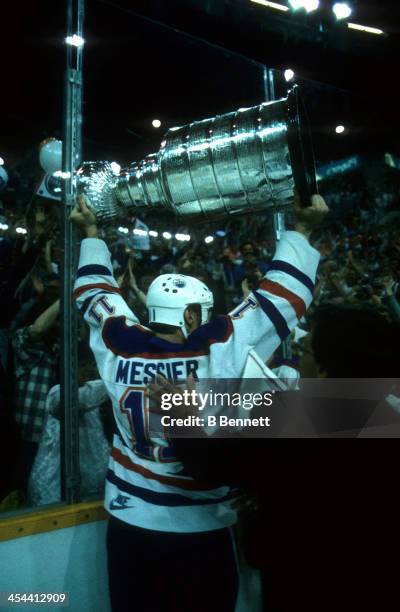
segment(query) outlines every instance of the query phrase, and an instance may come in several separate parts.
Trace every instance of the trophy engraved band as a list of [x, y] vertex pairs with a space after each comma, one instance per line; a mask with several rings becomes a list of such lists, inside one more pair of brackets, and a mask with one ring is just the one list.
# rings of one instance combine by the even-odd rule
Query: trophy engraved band
[[286, 98], [214, 117], [169, 130], [158, 152], [150, 155], [118, 173], [115, 169], [116, 164], [108, 162], [85, 162], [77, 173], [77, 192], [86, 194], [98, 221], [106, 222], [118, 217], [146, 210], [163, 209], [181, 217], [211, 219], [271, 210], [283, 211], [293, 204], [295, 187], [305, 203], [312, 193], [317, 193], [314, 159], [310, 133], [304, 107], [297, 87], [293, 87]]

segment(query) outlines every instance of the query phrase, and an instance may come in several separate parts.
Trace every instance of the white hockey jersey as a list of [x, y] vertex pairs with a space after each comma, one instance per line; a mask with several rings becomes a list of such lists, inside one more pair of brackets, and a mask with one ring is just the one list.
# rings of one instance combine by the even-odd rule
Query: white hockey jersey
[[183, 465], [175, 459], [173, 447], [166, 436], [152, 437], [150, 433], [151, 418], [158, 418], [149, 412], [147, 385], [158, 372], [171, 379], [184, 381], [191, 373], [197, 379], [227, 378], [236, 379], [242, 376], [249, 351], [254, 349], [265, 362], [295, 326], [311, 302], [319, 254], [300, 233], [288, 231], [282, 235], [273, 260], [259, 288], [227, 316], [218, 316], [189, 335], [184, 344], [172, 343], [158, 337], [150, 330], [143, 327], [124, 301], [113, 275], [109, 250], [102, 240], [90, 238], [82, 241], [79, 265], [74, 293], [77, 304], [90, 328], [90, 343], [102, 378], [112, 401], [116, 426], [106, 481], [105, 508], [118, 519], [143, 528], [172, 532], [195, 532], [213, 530], [232, 525], [236, 520], [236, 513], [231, 507], [232, 492], [229, 487], [212, 488], [207, 484], [197, 482], [184, 473]]

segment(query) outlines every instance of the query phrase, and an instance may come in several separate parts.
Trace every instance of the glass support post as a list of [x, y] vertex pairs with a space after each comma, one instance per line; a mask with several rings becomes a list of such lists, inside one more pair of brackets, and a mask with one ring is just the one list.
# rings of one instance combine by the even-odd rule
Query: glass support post
[[[69, 221], [69, 217], [74, 205], [74, 173], [82, 160], [82, 99], [83, 95], [82, 84], [83, 44], [79, 45], [79, 38], [83, 40], [84, 0], [67, 0], [67, 13], [66, 68], [64, 82], [63, 139], [63, 150], [62, 233], [63, 237], [61, 319], [61, 368], [60, 372], [61, 392], [61, 449], [62, 499], [70, 504], [80, 502], [79, 432], [77, 374], [77, 342], [78, 332], [76, 308], [73, 302], [72, 295], [77, 259], [77, 246], [76, 231]], [[78, 46], [68, 43], [73, 36]]]

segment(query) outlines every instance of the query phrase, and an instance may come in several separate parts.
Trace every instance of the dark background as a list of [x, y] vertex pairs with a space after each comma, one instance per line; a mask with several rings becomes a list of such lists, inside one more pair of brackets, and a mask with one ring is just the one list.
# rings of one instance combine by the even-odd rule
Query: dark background
[[[322, 11], [308, 15], [270, 10], [246, 0], [118, 0], [114, 2], [87, 0], [84, 31], [86, 42], [84, 58], [84, 158], [110, 158], [126, 163], [157, 150], [164, 131], [170, 127], [264, 101], [263, 63], [280, 71], [288, 67], [294, 69], [302, 86], [313, 127], [316, 158], [322, 162], [361, 152], [399, 152], [398, 108], [399, 104], [398, 77], [400, 2], [353, 1], [354, 11], [350, 21], [382, 28], [386, 36], [376, 36], [349, 30], [332, 18], [328, 0], [321, 1]], [[9, 168], [27, 157], [37, 156], [37, 144], [47, 136], [62, 137], [62, 96], [65, 62], [66, 2], [43, 1], [32, 3], [16, 3], [7, 8], [2, 25], [2, 77], [0, 154]], [[278, 95], [285, 95], [286, 84], [280, 73], [277, 88]], [[348, 128], [345, 135], [335, 135], [334, 128], [340, 122]], [[158, 131], [150, 123], [155, 116], [163, 122]]]

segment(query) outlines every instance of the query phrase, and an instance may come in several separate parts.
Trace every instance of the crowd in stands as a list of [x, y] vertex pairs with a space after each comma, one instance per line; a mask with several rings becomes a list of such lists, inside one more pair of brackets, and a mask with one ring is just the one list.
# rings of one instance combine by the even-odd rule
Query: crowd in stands
[[[1, 455], [2, 465], [9, 465], [1, 484], [0, 501], [16, 490], [26, 493], [25, 503], [50, 503], [60, 497], [54, 490], [47, 497], [32, 491], [31, 472], [39, 473], [35, 461], [46, 461], [46, 450], [39, 448], [42, 441], [49, 454], [54, 453], [54, 437], [59, 438], [59, 391], [60, 319], [61, 247], [60, 202], [35, 197], [25, 213], [8, 205], [0, 207], [0, 291], [1, 295], [0, 334]], [[147, 319], [145, 300], [148, 287], [157, 274], [175, 272], [193, 276], [205, 282], [214, 293], [216, 315], [227, 313], [255, 288], [266, 271], [274, 250], [274, 236], [271, 217], [248, 217], [223, 223], [184, 227], [170, 219], [156, 218], [150, 214], [142, 218], [141, 233], [134, 233], [138, 221], [133, 218], [123, 221], [123, 231], [115, 226], [104, 228], [103, 235], [111, 250], [115, 276], [127, 301], [145, 326]], [[347, 214], [333, 214], [311, 240], [322, 255], [313, 304], [310, 313], [322, 305], [358, 305], [370, 308], [391, 321], [400, 321], [399, 289], [400, 269], [400, 234], [397, 230], [400, 192], [398, 188], [373, 194], [366, 205], [366, 195], [359, 193], [357, 203], [348, 208]], [[93, 403], [93, 381], [98, 377], [95, 371], [88, 372], [91, 357], [82, 349], [79, 369], [88, 375], [79, 381], [81, 389], [89, 384], [82, 396], [82, 421], [89, 411], [96, 410], [93, 427], [102, 428], [95, 454], [106, 457], [105, 449], [110, 438], [109, 424], [101, 407], [107, 401], [100, 388]], [[325, 193], [328, 204], [344, 200], [352, 190], [339, 178], [334, 192], [335, 181], [330, 181], [331, 193]], [[86, 495], [100, 493], [102, 488], [98, 478], [83, 490]], [[88, 344], [83, 325], [80, 330], [81, 344]], [[190, 235], [190, 241], [176, 240], [176, 234]], [[60, 485], [53, 472], [49, 478]], [[307, 331], [307, 319], [300, 324]], [[13, 500], [16, 506], [25, 502]], [[15, 458], [10, 466], [10, 456]]]

